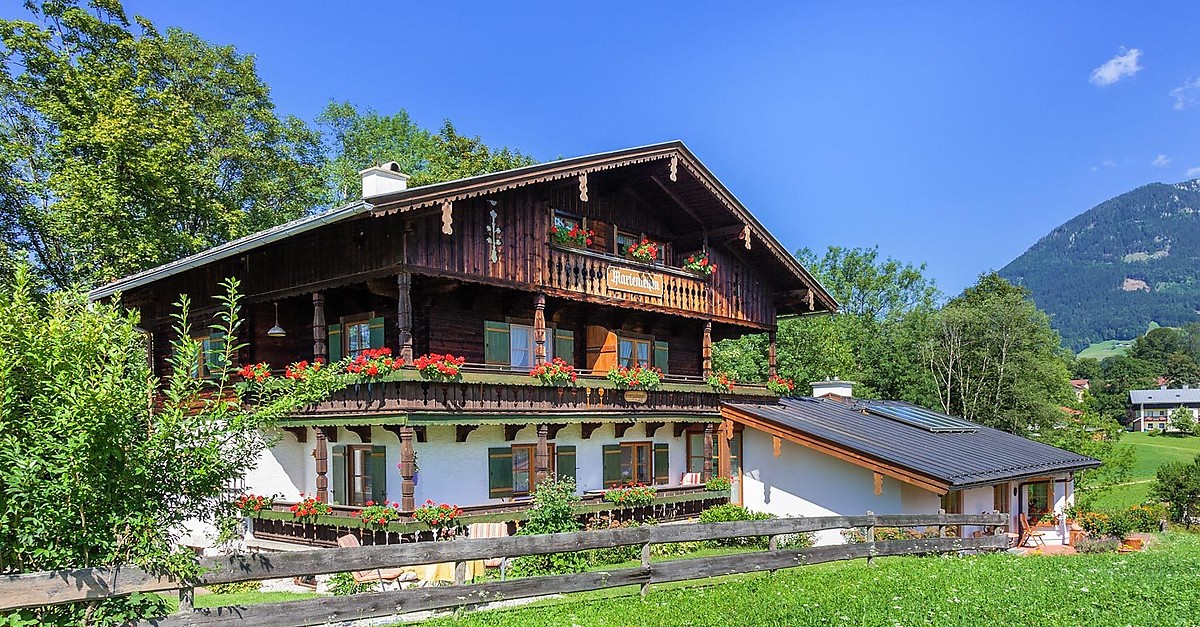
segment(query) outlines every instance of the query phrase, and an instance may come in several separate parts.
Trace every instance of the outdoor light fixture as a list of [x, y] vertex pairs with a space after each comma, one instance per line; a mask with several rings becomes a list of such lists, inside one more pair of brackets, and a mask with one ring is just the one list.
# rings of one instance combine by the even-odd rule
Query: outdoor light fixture
[[286, 331], [279, 325], [278, 318], [278, 302], [275, 303], [275, 324], [267, 331], [267, 335], [271, 337], [286, 337]]

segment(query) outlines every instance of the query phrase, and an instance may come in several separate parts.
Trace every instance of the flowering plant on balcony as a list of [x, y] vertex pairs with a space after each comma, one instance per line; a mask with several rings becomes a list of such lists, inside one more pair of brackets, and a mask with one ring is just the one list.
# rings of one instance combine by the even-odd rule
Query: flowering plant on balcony
[[443, 503], [437, 504], [430, 498], [413, 512], [413, 517], [417, 520], [426, 524], [431, 528], [436, 530], [445, 529], [458, 526], [456, 521], [464, 514], [459, 506]]
[[271, 373], [269, 365], [265, 362], [259, 362], [259, 363], [247, 365], [239, 369], [238, 373], [244, 380], [256, 383], [260, 383], [271, 377]]
[[623, 485], [606, 490], [603, 496], [603, 500], [614, 504], [620, 507], [636, 507], [647, 506], [651, 504], [656, 495], [656, 488], [631, 481]]
[[717, 270], [717, 264], [710, 262], [707, 251], [701, 251], [701, 252], [690, 255], [684, 261], [683, 268], [702, 276], [709, 276]]
[[732, 375], [722, 372], [713, 372], [708, 378], [707, 382], [716, 392], [727, 393], [731, 392], [736, 382]]
[[[289, 508], [295, 518], [310, 522], [314, 522], [317, 516], [330, 514], [332, 510], [331, 506], [324, 502], [319, 501], [314, 497], [307, 497]], [[304, 496], [302, 492], [301, 496]]]
[[556, 244], [580, 247], [591, 245], [595, 234], [593, 230], [589, 229], [583, 229], [578, 225], [574, 225], [568, 230], [557, 225], [551, 227], [551, 234]]
[[465, 357], [455, 357], [451, 354], [429, 354], [418, 357], [413, 364], [424, 378], [442, 381], [452, 381], [458, 378], [460, 369], [465, 363]]
[[643, 237], [640, 242], [629, 244], [624, 251], [627, 256], [638, 261], [646, 263], [651, 263], [658, 257], [658, 244], [651, 241]]
[[285, 378], [292, 380], [306, 380], [309, 375], [320, 371], [324, 365], [324, 359], [319, 357], [311, 363], [306, 360], [301, 361], [291, 364], [285, 368]]
[[368, 378], [378, 377], [399, 369], [404, 365], [404, 360], [391, 357], [391, 348], [384, 347], [377, 349], [365, 349], [355, 356], [346, 367], [346, 372]]
[[714, 476], [705, 483], [705, 487], [706, 491], [726, 491], [731, 489], [732, 485], [730, 478], [721, 476]]
[[564, 385], [576, 382], [577, 378], [577, 374], [572, 366], [563, 359], [557, 357], [549, 362], [544, 362], [531, 369], [529, 375], [534, 378], [538, 379], [543, 385]]
[[251, 494], [244, 494], [237, 499], [234, 504], [238, 511], [244, 516], [251, 516], [263, 510], [269, 510], [272, 506], [275, 498]]
[[793, 380], [789, 378], [785, 378], [778, 375], [773, 375], [768, 378], [767, 385], [768, 389], [773, 392], [780, 395], [789, 395], [794, 389], [795, 385]]
[[367, 501], [366, 506], [361, 510], [352, 513], [351, 516], [360, 518], [367, 527], [384, 528], [391, 522], [399, 519], [400, 515], [398, 510], [399, 504], [384, 502], [378, 504], [373, 501]]
[[622, 387], [631, 388], [641, 388], [649, 390], [657, 389], [661, 383], [662, 371], [658, 368], [637, 364], [631, 368], [622, 366], [611, 369], [606, 373], [606, 378]]

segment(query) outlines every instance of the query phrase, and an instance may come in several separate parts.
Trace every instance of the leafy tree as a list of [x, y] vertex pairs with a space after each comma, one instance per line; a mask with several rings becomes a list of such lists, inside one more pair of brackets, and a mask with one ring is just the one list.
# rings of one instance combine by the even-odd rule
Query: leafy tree
[[1104, 465], [1099, 468], [1082, 471], [1076, 474], [1077, 497], [1080, 505], [1086, 508], [1117, 485], [1127, 480], [1136, 457], [1131, 446], [1119, 444], [1124, 430], [1119, 422], [1101, 415], [1087, 406], [1085, 393], [1085, 407], [1079, 415], [1065, 413], [1063, 419], [1041, 431], [1038, 439], [1044, 443], [1102, 460]]
[[[246, 472], [268, 444], [262, 430], [280, 416], [325, 397], [339, 383], [335, 367], [299, 383], [288, 383], [257, 394], [253, 408], [243, 409], [243, 391], [232, 384], [240, 308], [236, 282], [231, 281], [219, 301], [213, 329], [226, 333], [225, 351], [216, 356], [212, 381], [176, 375], [162, 388], [160, 408], [147, 401], [161, 392], [147, 363], [145, 340], [135, 315], [110, 304], [90, 303], [76, 291], [41, 294], [32, 289], [29, 268], [21, 267], [13, 284], [0, 285], [0, 465], [6, 470], [0, 477], [0, 572], [27, 572], [131, 563], [179, 577], [195, 574], [190, 553], [176, 549], [177, 535], [186, 521], [229, 522], [233, 509], [225, 486]], [[162, 612], [162, 598], [152, 594], [106, 600], [89, 607], [59, 606], [19, 612], [15, 617], [50, 624], [116, 624]], [[189, 304], [185, 297], [179, 303], [173, 361], [174, 372], [188, 372], [200, 357], [200, 344], [190, 339]]]
[[1162, 374], [1172, 386], [1177, 387], [1184, 385], [1194, 385], [1200, 383], [1200, 365], [1190, 356], [1180, 351], [1167, 356], [1166, 363], [1163, 369]]
[[1171, 413], [1169, 421], [1169, 427], [1182, 435], [1193, 435], [1197, 426], [1195, 417], [1189, 408], [1181, 406]]
[[1072, 379], [1086, 379], [1090, 381], [1100, 380], [1102, 373], [1102, 369], [1100, 360], [1093, 358], [1080, 358], [1073, 361], [1070, 367]]
[[1171, 516], [1173, 521], [1191, 525], [1200, 511], [1200, 455], [1190, 463], [1180, 462], [1170, 462], [1159, 467], [1156, 472], [1156, 480], [1149, 494], [1154, 498], [1168, 503]]
[[1066, 366], [1060, 354], [1058, 334], [1051, 329], [1048, 317], [1034, 305], [1025, 289], [1012, 285], [993, 272], [981, 276], [978, 282], [945, 306], [937, 315], [933, 333], [924, 348], [927, 365], [936, 382], [939, 407], [944, 412], [1024, 436], [1030, 428], [1048, 427], [1062, 422], [1061, 407], [1072, 400]]
[[506, 147], [491, 149], [480, 138], [461, 135], [448, 119], [436, 133], [418, 126], [403, 109], [392, 115], [383, 115], [371, 109], [361, 110], [347, 102], [331, 102], [318, 118], [329, 156], [325, 176], [339, 201], [358, 199], [361, 195], [360, 170], [389, 161], [396, 161], [405, 173], [411, 176], [410, 186], [424, 185], [535, 164], [532, 157]]
[[38, 21], [0, 20], [0, 202], [5, 216], [0, 225], [0, 238], [21, 257], [29, 256], [52, 285], [93, 284], [126, 275], [300, 216], [324, 198], [319, 137], [298, 119], [277, 117], [266, 85], [258, 78], [253, 59], [228, 46], [214, 46], [178, 28], [161, 33], [144, 17], [132, 23], [117, 0], [97, 0], [82, 8], [78, 0], [49, 0], [26, 5]]

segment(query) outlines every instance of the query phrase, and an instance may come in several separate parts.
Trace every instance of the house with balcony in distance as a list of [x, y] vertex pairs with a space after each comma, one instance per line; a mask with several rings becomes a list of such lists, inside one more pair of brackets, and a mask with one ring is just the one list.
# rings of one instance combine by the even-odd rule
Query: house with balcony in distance
[[[462, 505], [466, 523], [518, 520], [542, 477], [573, 477], [588, 509], [603, 509], [600, 492], [628, 481], [656, 485], [658, 494], [647, 512], [660, 520], [693, 516], [711, 504], [728, 502], [730, 491], [706, 491], [704, 482], [723, 468], [725, 476], [741, 477], [736, 431], [721, 431], [723, 401], [779, 402], [765, 386], [739, 384], [721, 392], [709, 384], [712, 342], [753, 333], [769, 334], [772, 373], [777, 318], [834, 312], [838, 306], [826, 291], [681, 142], [672, 142], [552, 162], [412, 189], [394, 163], [362, 172], [364, 200], [267, 230], [100, 287], [91, 293], [93, 299], [114, 298], [140, 312], [156, 376], [206, 376], [208, 354], [188, 373], [169, 372], [173, 304], [184, 293], [194, 302], [193, 329], [207, 329], [221, 280], [236, 276], [244, 296], [239, 364], [268, 363], [277, 373], [298, 360], [349, 360], [385, 347], [409, 365], [448, 354], [466, 363], [452, 380], [430, 379], [409, 366], [368, 382], [353, 383], [278, 423], [278, 441], [246, 479], [246, 491], [283, 498], [253, 521], [253, 537], [262, 547], [331, 546], [348, 531], [365, 544], [393, 542], [421, 527], [408, 515], [426, 499]], [[406, 516], [381, 531], [367, 531], [351, 514], [371, 501], [397, 502]], [[605, 377], [610, 371], [640, 365], [661, 370], [661, 385], [629, 387]], [[570, 385], [547, 385], [529, 374], [534, 367], [559, 360], [575, 369], [579, 378]], [[311, 526], [296, 522], [287, 508], [304, 494], [333, 506]], [[204, 351], [215, 354], [223, 338], [203, 336]]]
[[1171, 415], [1181, 407], [1190, 411], [1195, 419], [1200, 420], [1200, 388], [1184, 385], [1180, 388], [1170, 388], [1164, 383], [1158, 389], [1140, 390], [1130, 390], [1129, 395], [1129, 417], [1128, 428], [1133, 431], [1142, 432], [1170, 429]]

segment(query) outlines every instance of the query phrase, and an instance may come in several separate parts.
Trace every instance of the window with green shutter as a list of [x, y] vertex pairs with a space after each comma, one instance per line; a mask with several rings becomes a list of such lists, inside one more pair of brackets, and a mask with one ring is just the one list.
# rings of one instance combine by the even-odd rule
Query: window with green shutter
[[506, 322], [484, 321], [485, 364], [510, 365], [511, 361], [510, 346], [510, 333], [509, 326]]
[[664, 341], [655, 341], [653, 349], [654, 351], [654, 366], [660, 369], [665, 374], [669, 374], [669, 351], [668, 342]]
[[666, 443], [654, 443], [653, 467], [654, 483], [660, 485], [668, 484], [670, 480], [669, 455], [669, 445]]
[[511, 447], [488, 448], [489, 498], [508, 498], [512, 496], [513, 490], [513, 459]]
[[385, 347], [385, 329], [383, 317], [373, 317], [368, 320], [369, 337], [370, 349], [379, 349]]
[[381, 445], [377, 445], [372, 448], [370, 469], [371, 475], [371, 488], [372, 500], [378, 503], [386, 503], [388, 499], [388, 494], [386, 484], [386, 480], [388, 467], [386, 457], [386, 447]]
[[563, 445], [556, 448], [555, 471], [555, 476], [560, 479], [569, 479], [573, 481], [576, 479], [576, 447], [572, 445]]
[[553, 354], [561, 358], [571, 365], [575, 366], [575, 359], [574, 336], [573, 331], [565, 329], [554, 329], [554, 349]]
[[330, 324], [327, 328], [327, 347], [330, 362], [339, 362], [343, 357], [343, 337], [341, 324]]
[[331, 499], [332, 503], [342, 505], [346, 505], [346, 447], [343, 445], [336, 445], [332, 447], [332, 453], [330, 461], [332, 462], [332, 479], [330, 483], [332, 492]]
[[603, 445], [602, 449], [603, 455], [602, 459], [603, 483], [603, 488], [609, 488], [618, 486], [625, 481], [622, 475], [622, 447], [619, 443], [610, 445]]

